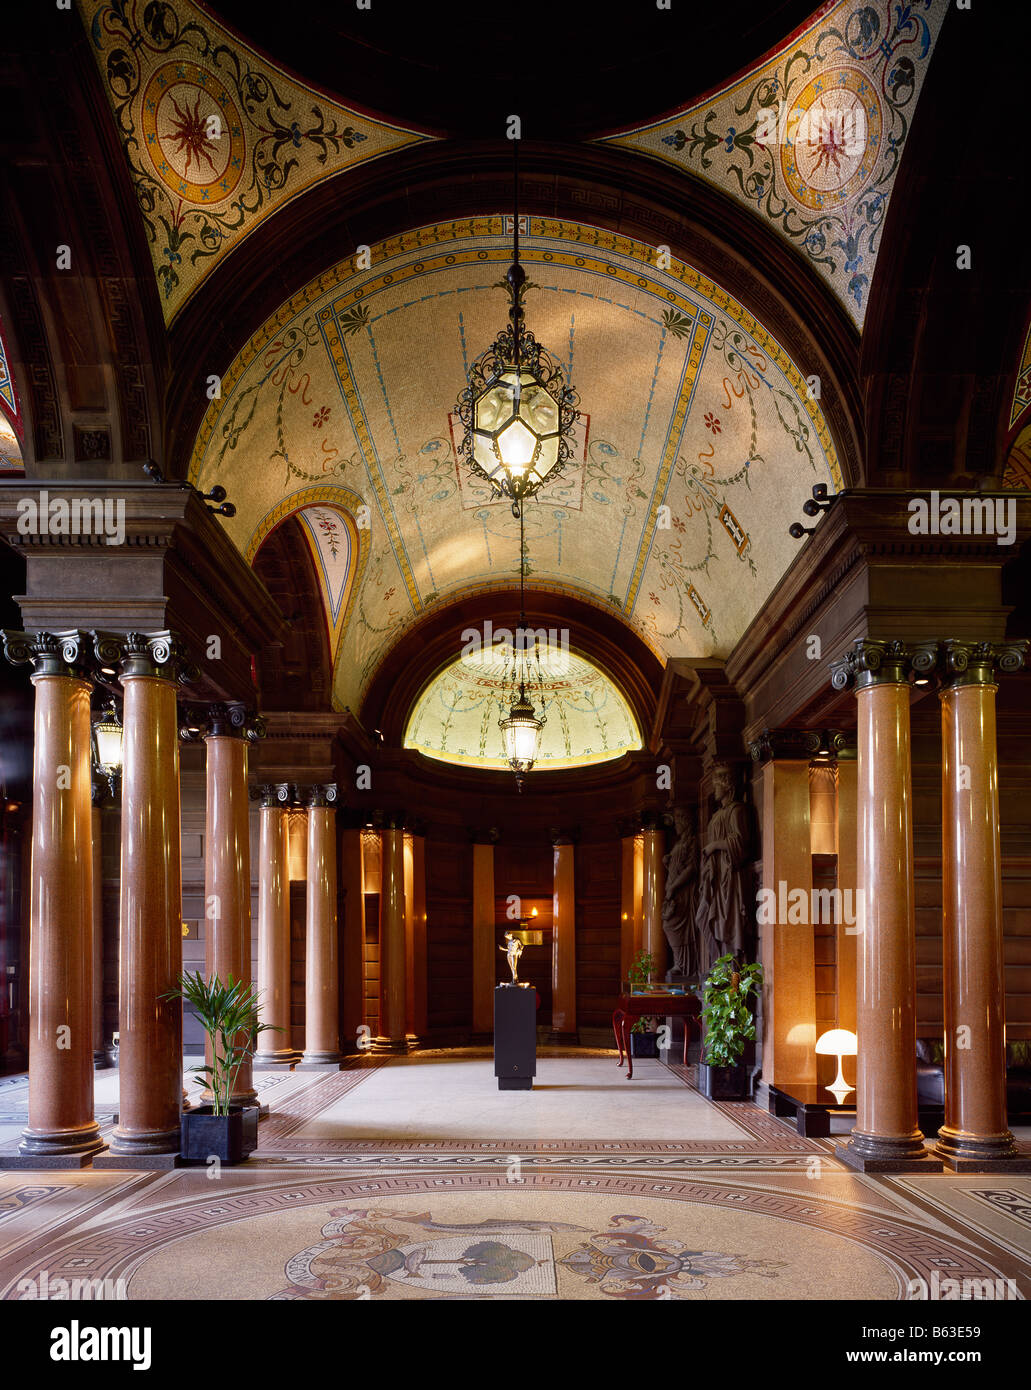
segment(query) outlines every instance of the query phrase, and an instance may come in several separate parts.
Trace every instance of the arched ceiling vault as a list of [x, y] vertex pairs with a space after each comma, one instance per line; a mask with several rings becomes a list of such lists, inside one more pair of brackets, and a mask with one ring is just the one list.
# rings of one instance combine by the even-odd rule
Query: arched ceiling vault
[[[657, 657], [727, 655], [796, 552], [787, 530], [814, 484], [843, 485], [836, 443], [806, 377], [775, 337], [726, 289], [681, 260], [659, 270], [654, 248], [583, 223], [533, 218], [523, 239], [528, 325], [559, 359], [582, 399], [573, 466], [525, 508], [530, 586], [568, 593], [617, 616]], [[342, 261], [293, 294], [222, 373], [222, 397], [210, 404], [194, 448], [189, 478], [205, 489], [221, 483], [238, 509], [225, 528], [244, 554], [274, 519], [308, 500], [340, 504], [358, 519], [361, 575], [335, 660], [334, 704], [356, 708], [379, 666], [403, 632], [438, 605], [478, 592], [510, 588], [518, 568], [518, 531], [507, 504], [494, 501], [456, 465], [453, 407], [472, 358], [488, 346], [506, 319], [507, 298], [498, 287], [511, 255], [510, 234], [499, 217], [458, 219], [413, 231], [372, 248], [371, 270]]]

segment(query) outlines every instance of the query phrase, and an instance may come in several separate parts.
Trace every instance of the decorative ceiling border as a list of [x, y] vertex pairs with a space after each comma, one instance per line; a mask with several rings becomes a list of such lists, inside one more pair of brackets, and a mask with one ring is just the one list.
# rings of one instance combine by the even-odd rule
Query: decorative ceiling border
[[605, 135], [600, 140], [665, 163], [711, 183], [748, 208], [796, 250], [837, 295], [857, 327], [862, 328], [890, 194], [923, 80], [947, 7], [943, 0], [916, 0], [902, 5], [889, 0], [843, 0], [822, 8], [792, 40], [707, 97], [648, 124]]
[[1012, 429], [1031, 402], [1031, 323], [1029, 323], [1017, 372], [1008, 426]]
[[316, 183], [368, 161], [437, 137], [360, 113], [295, 80], [190, 0], [77, 0], [128, 161], [153, 260], [166, 324], [171, 322], [212, 271], [270, 215]]

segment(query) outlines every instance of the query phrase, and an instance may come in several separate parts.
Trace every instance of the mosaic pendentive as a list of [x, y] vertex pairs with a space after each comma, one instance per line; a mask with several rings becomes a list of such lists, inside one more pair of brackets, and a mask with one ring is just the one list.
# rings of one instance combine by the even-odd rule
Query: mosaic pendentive
[[804, 29], [744, 75], [669, 117], [604, 137], [606, 141], [650, 156], [714, 184], [757, 215], [793, 246], [832, 288], [858, 327], [863, 324], [889, 199], [926, 71], [947, 7], [943, 0], [917, 0], [903, 5], [886, 0], [841, 0], [822, 7]]
[[430, 137], [361, 114], [297, 83], [187, 0], [78, 0], [129, 163], [159, 285], [166, 322], [170, 322], [210, 272], [268, 216], [316, 182]]

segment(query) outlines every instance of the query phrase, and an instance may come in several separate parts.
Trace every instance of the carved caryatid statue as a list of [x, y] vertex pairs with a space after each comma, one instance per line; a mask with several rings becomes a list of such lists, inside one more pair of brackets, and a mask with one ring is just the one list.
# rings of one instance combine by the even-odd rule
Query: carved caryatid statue
[[672, 814], [675, 839], [672, 849], [663, 859], [666, 871], [665, 894], [662, 909], [662, 927], [673, 956], [673, 962], [668, 977], [698, 978], [704, 971], [707, 963], [701, 959], [701, 944], [695, 922], [696, 899], [699, 867], [698, 843], [694, 821], [689, 811], [682, 807], [675, 807]]
[[728, 952], [744, 959], [754, 953], [754, 901], [749, 902], [748, 865], [753, 849], [752, 820], [749, 806], [735, 798], [733, 773], [727, 764], [717, 764], [713, 770], [713, 791], [718, 806], [709, 823], [702, 849], [695, 922], [703, 956], [702, 969], [705, 973], [716, 958]]

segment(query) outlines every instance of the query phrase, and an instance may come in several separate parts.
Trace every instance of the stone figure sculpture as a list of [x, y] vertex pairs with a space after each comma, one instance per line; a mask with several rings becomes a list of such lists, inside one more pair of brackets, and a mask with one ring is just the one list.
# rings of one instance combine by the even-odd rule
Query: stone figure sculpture
[[713, 792], [718, 805], [709, 823], [702, 848], [695, 922], [702, 954], [702, 973], [706, 973], [718, 956], [729, 953], [741, 959], [750, 959], [755, 949], [754, 900], [750, 899], [747, 867], [753, 851], [752, 821], [749, 807], [735, 797], [733, 772], [727, 764], [717, 764], [713, 770]]
[[662, 918], [663, 931], [673, 956], [673, 964], [666, 978], [684, 977], [691, 979], [699, 978], [704, 970], [695, 918], [699, 865], [698, 841], [693, 817], [685, 807], [675, 807], [672, 816], [675, 839], [672, 849], [664, 858], [666, 873]]

